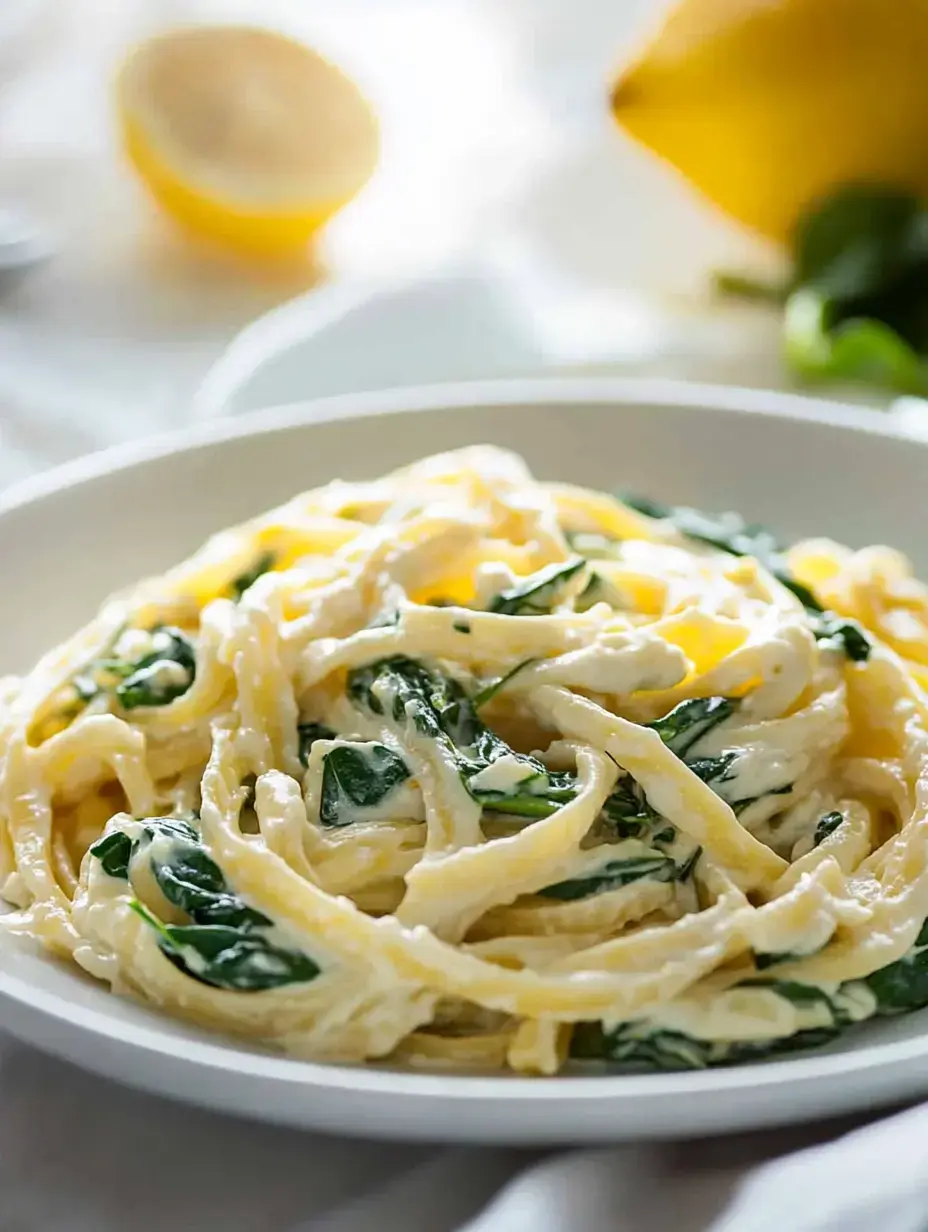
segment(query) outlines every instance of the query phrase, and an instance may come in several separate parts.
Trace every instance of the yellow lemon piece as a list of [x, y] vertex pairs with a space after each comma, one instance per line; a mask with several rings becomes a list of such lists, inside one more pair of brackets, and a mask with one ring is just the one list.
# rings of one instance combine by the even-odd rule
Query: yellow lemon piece
[[773, 239], [786, 240], [802, 210], [839, 184], [851, 182], [876, 182], [907, 188], [928, 197], [928, 2], [924, 0], [681, 0], [636, 59], [616, 80], [610, 97], [615, 118], [628, 133], [674, 166], [719, 207], [735, 218]]
[[314, 232], [355, 195], [370, 177], [379, 156], [379, 134], [376, 119], [357, 87], [340, 70], [306, 46], [274, 32], [250, 27], [206, 27], [176, 30], [143, 43], [128, 57], [117, 79], [117, 103], [126, 153], [151, 193], [170, 215], [193, 232], [249, 253], [275, 255], [303, 247]]

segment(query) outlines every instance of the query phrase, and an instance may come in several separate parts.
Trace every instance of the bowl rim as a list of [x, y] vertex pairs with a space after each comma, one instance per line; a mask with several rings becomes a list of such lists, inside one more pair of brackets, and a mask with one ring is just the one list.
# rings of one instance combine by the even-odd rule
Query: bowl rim
[[[0, 994], [58, 1024], [107, 1040], [114, 1049], [146, 1052], [157, 1059], [207, 1070], [214, 1076], [373, 1095], [402, 1094], [406, 1099], [503, 1103], [557, 1099], [600, 1101], [611, 1096], [634, 1102], [681, 1095], [707, 1095], [722, 1089], [763, 1094], [787, 1081], [810, 1082], [863, 1074], [928, 1056], [928, 1034], [831, 1053], [825, 1051], [726, 1069], [645, 1074], [559, 1075], [553, 1084], [521, 1076], [418, 1072], [408, 1069], [321, 1063], [254, 1050], [224, 1036], [219, 1042], [175, 1034], [166, 1027], [126, 1021], [102, 1009], [81, 1005], [61, 993], [37, 987], [27, 979], [0, 968]], [[914, 439], [881, 412], [807, 396], [729, 386], [717, 386], [669, 380], [584, 377], [514, 379], [442, 384], [334, 396], [253, 411], [233, 419], [212, 420], [95, 452], [21, 481], [0, 495], [0, 530], [5, 516], [53, 495], [171, 455], [253, 436], [264, 436], [305, 426], [386, 414], [441, 411], [484, 406], [517, 406], [574, 403], [595, 406], [642, 404], [656, 409], [693, 408], [811, 423], [901, 440], [921, 449], [928, 444]]]

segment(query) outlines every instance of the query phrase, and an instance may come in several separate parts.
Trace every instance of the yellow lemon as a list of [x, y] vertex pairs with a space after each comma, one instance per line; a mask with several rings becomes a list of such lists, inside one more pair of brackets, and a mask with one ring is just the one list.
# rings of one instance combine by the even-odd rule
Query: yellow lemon
[[785, 240], [802, 210], [840, 183], [870, 181], [907, 188], [928, 196], [928, 0], [682, 0], [669, 14], [634, 63], [621, 72], [612, 89], [613, 114], [625, 131], [670, 163], [728, 214], [773, 239]]
[[377, 120], [356, 86], [340, 70], [306, 46], [271, 31], [248, 27], [206, 27], [176, 30], [143, 43], [128, 57], [117, 79], [117, 101], [125, 149], [147, 188], [170, 215], [193, 232], [246, 252], [273, 255], [301, 248], [318, 228], [355, 195], [370, 177], [379, 156]]

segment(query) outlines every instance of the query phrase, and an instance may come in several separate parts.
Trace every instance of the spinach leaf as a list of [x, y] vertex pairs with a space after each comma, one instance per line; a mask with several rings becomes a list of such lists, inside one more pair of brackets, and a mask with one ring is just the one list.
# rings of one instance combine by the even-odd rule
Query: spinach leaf
[[192, 643], [180, 630], [164, 626], [152, 631], [153, 649], [131, 665], [130, 672], [115, 689], [115, 696], [124, 710], [165, 705], [186, 693], [194, 682], [196, 670], [196, 658]]
[[579, 557], [565, 563], [556, 563], [545, 567], [495, 596], [489, 605], [488, 611], [499, 614], [528, 616], [549, 614], [562, 599], [566, 584], [585, 567], [586, 561]]
[[797, 597], [809, 612], [822, 612], [822, 608], [810, 590], [791, 575], [785, 560], [782, 547], [770, 531], [758, 524], [747, 524], [739, 514], [730, 511], [718, 514], [707, 513], [687, 507], [671, 507], [637, 495], [623, 494], [621, 498], [626, 505], [647, 516], [670, 521], [679, 532], [686, 537], [738, 557], [751, 556]]
[[819, 1046], [834, 1041], [853, 1021], [839, 1000], [819, 988], [794, 981], [778, 981], [764, 978], [744, 981], [742, 986], [768, 987], [780, 996], [801, 1008], [821, 1007], [825, 1010], [830, 1021], [824, 1025], [804, 1028], [789, 1036], [750, 1042], [701, 1040], [677, 1031], [655, 1027], [646, 1020], [633, 1020], [608, 1029], [600, 1022], [577, 1023], [572, 1036], [570, 1051], [572, 1057], [583, 1060], [601, 1060], [647, 1070], [676, 1070], [735, 1064]]
[[633, 1021], [608, 1030], [599, 1022], [577, 1023], [572, 1036], [570, 1054], [574, 1059], [608, 1061], [634, 1070], [678, 1071], [739, 1064], [821, 1046], [831, 1042], [841, 1033], [836, 1027], [805, 1028], [789, 1036], [764, 1041], [738, 1042], [701, 1040], [677, 1031], [651, 1027], [646, 1021]]
[[[779, 292], [786, 305], [784, 317], [784, 344], [786, 363], [805, 380], [835, 379], [861, 381], [901, 392], [924, 393], [928, 384], [924, 358], [928, 344], [928, 209], [914, 195], [890, 187], [851, 183], [814, 204], [801, 219], [793, 239], [794, 270], [789, 284]], [[731, 293], [742, 292], [736, 281], [723, 288]]]
[[663, 821], [659, 814], [651, 807], [640, 785], [630, 776], [624, 776], [607, 799], [603, 808], [603, 819], [619, 838], [643, 837], [654, 821]]
[[187, 975], [213, 987], [240, 992], [264, 991], [295, 983], [312, 981], [320, 972], [318, 965], [302, 952], [271, 945], [262, 934], [220, 925], [182, 925], [164, 924], [136, 899], [129, 906], [159, 934], [159, 948], [172, 963]]
[[735, 700], [723, 697], [711, 697], [683, 701], [665, 716], [646, 725], [658, 733], [662, 741], [680, 758], [684, 758], [687, 752], [705, 735], [733, 715], [739, 703]]
[[[353, 670], [348, 675], [347, 696], [358, 709], [393, 720], [399, 735], [410, 722], [418, 733], [441, 745], [447, 757], [454, 763], [469, 793], [491, 811], [532, 819], [547, 816], [576, 794], [576, 776], [550, 771], [538, 759], [516, 752], [480, 719], [475, 703], [457, 682], [415, 660], [396, 655]], [[471, 784], [476, 775], [504, 756], [515, 760], [525, 769], [524, 777], [504, 791]]]
[[928, 921], [925, 922], [911, 950], [899, 960], [867, 976], [864, 982], [877, 999], [877, 1013], [881, 1015], [892, 1015], [922, 1008], [928, 1004]]
[[709, 514], [686, 507], [673, 507], [633, 495], [623, 495], [622, 499], [630, 507], [650, 517], [670, 521], [678, 531], [686, 537], [736, 556], [752, 556], [802, 603], [811, 621], [813, 634], [817, 641], [825, 641], [841, 649], [849, 660], [859, 662], [868, 660], [872, 648], [871, 639], [857, 622], [825, 610], [808, 587], [793, 577], [789, 571], [782, 546], [768, 530], [757, 524], [746, 524], [738, 513]]
[[259, 556], [252, 567], [234, 578], [229, 584], [229, 589], [231, 596], [235, 601], [239, 601], [243, 595], [254, 583], [259, 577], [273, 569], [276, 562], [276, 555], [272, 552], [266, 552]]
[[538, 891], [539, 895], [561, 901], [574, 901], [610, 890], [622, 887], [644, 878], [665, 882], [677, 879], [677, 866], [669, 856], [655, 854], [607, 862], [589, 875], [552, 884]]
[[837, 830], [844, 820], [843, 814], [837, 811], [833, 811], [825, 814], [819, 819], [814, 832], [813, 841], [813, 846], [816, 847], [822, 843], [828, 836]]
[[321, 724], [313, 722], [298, 723], [299, 758], [303, 766], [307, 766], [311, 749], [316, 740], [323, 739], [329, 740], [334, 738], [336, 734], [333, 730]]
[[165, 898], [190, 918], [190, 925], [164, 924], [146, 907], [134, 899], [129, 906], [159, 933], [159, 948], [178, 967], [193, 978], [216, 987], [244, 991], [259, 991], [314, 978], [321, 968], [303, 952], [280, 946], [271, 940], [272, 920], [249, 906], [229, 889], [222, 871], [203, 846], [194, 827], [181, 818], [149, 818], [140, 823], [137, 836], [114, 830], [91, 846], [90, 851], [109, 875], [129, 881], [131, 861], [147, 858], [152, 875]]
[[132, 840], [123, 832], [114, 830], [94, 842], [89, 849], [90, 854], [98, 859], [103, 869], [110, 877], [128, 879], [128, 867], [132, 852]]
[[816, 641], [830, 644], [842, 651], [849, 660], [856, 662], [866, 662], [872, 650], [872, 642], [866, 633], [856, 621], [842, 617], [827, 611], [813, 621], [813, 633]]
[[351, 824], [359, 810], [376, 806], [398, 785], [410, 778], [410, 772], [403, 758], [382, 744], [339, 745], [324, 756], [320, 809], [320, 821], [323, 826], [334, 827]]
[[529, 658], [520, 662], [500, 677], [486, 685], [475, 694], [472, 699], [473, 706], [478, 709], [488, 702], [518, 673], [526, 667], [536, 662], [535, 658]]

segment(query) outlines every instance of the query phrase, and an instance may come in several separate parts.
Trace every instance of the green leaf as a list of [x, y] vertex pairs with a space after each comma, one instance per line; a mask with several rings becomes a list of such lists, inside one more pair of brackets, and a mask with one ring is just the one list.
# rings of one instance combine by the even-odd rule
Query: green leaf
[[928, 1005], [928, 929], [924, 926], [913, 947], [903, 958], [867, 976], [864, 981], [877, 1000], [877, 1012], [882, 1015], [890, 1015], [916, 1010]]
[[842, 813], [837, 811], [833, 811], [823, 815], [819, 820], [814, 831], [813, 846], [817, 847], [843, 823], [844, 817]]
[[680, 758], [684, 758], [687, 752], [704, 736], [733, 715], [738, 705], [736, 700], [723, 697], [711, 697], [683, 701], [665, 716], [646, 725], [657, 732], [663, 742]]
[[330, 740], [335, 738], [336, 732], [321, 724], [313, 722], [298, 723], [299, 759], [304, 767], [308, 765], [309, 755], [313, 745], [318, 740], [323, 739]]
[[584, 877], [571, 879], [550, 885], [538, 891], [541, 896], [562, 901], [574, 901], [610, 890], [622, 887], [644, 878], [664, 882], [675, 880], [677, 876], [677, 866], [669, 856], [656, 854], [606, 862], [594, 872]]
[[[395, 656], [349, 671], [346, 691], [351, 702], [361, 710], [390, 720], [400, 736], [410, 722], [419, 735], [428, 737], [442, 746], [448, 758], [453, 761], [467, 790], [488, 809], [529, 819], [547, 816], [576, 794], [576, 776], [552, 773], [536, 758], [516, 752], [480, 719], [475, 701], [488, 699], [487, 689], [472, 700], [457, 682], [405, 656]], [[503, 756], [515, 759], [525, 770], [524, 779], [514, 784], [510, 792], [473, 788], [470, 780]], [[494, 693], [501, 681], [489, 686]]]
[[295, 983], [312, 981], [320, 972], [318, 965], [302, 952], [271, 945], [262, 933], [250, 933], [220, 925], [180, 925], [164, 924], [135, 899], [129, 906], [159, 934], [159, 947], [168, 959], [184, 973], [201, 982], [222, 989], [244, 992], [264, 991]]
[[653, 518], [667, 520], [685, 537], [738, 557], [750, 556], [754, 558], [796, 596], [807, 610], [821, 613], [822, 607], [810, 590], [791, 575], [785, 561], [782, 547], [770, 531], [758, 524], [747, 524], [739, 514], [730, 511], [718, 514], [707, 513], [687, 507], [670, 507], [643, 497], [624, 494], [621, 499], [631, 508]]
[[910, 194], [891, 187], [851, 184], [814, 203], [800, 220], [793, 238], [795, 268], [794, 285], [813, 285], [832, 299], [843, 301], [873, 297], [898, 281], [912, 261], [920, 259], [917, 224], [920, 207], [917, 199]]
[[320, 821], [323, 826], [332, 827], [347, 825], [356, 820], [358, 811], [376, 806], [398, 785], [410, 777], [410, 772], [403, 758], [381, 743], [367, 745], [340, 745], [326, 754], [323, 760], [323, 774], [320, 807]]
[[802, 1029], [789, 1036], [749, 1042], [701, 1040], [682, 1033], [652, 1026], [647, 1020], [633, 1020], [608, 1029], [600, 1022], [579, 1022], [572, 1035], [570, 1052], [572, 1057], [583, 1060], [602, 1060], [638, 1069], [655, 1070], [699, 1069], [714, 1066], [736, 1064], [820, 1046], [832, 1042], [852, 1023], [841, 1004], [822, 989], [795, 981], [779, 981], [766, 978], [744, 980], [740, 987], [766, 987], [800, 1008], [824, 1007], [830, 1018], [830, 1024]]
[[784, 343], [786, 362], [798, 375], [807, 380], [834, 380], [857, 381], [902, 393], [919, 394], [924, 392], [927, 384], [925, 363], [913, 347], [888, 324], [875, 318], [856, 317], [840, 320], [836, 305], [815, 289], [805, 288], [792, 294], [787, 303], [784, 319]]
[[89, 853], [99, 861], [105, 873], [112, 877], [123, 879], [128, 879], [128, 867], [132, 852], [132, 840], [123, 832], [114, 830], [100, 838], [90, 846]]
[[194, 680], [196, 671], [196, 658], [192, 643], [180, 630], [164, 626], [152, 631], [154, 648], [132, 665], [131, 673], [115, 688], [115, 695], [124, 710], [165, 705], [187, 692]]
[[565, 563], [557, 563], [547, 566], [500, 593], [490, 603], [488, 611], [498, 614], [528, 616], [550, 614], [553, 608], [562, 601], [566, 584], [585, 567], [586, 561], [579, 557]]
[[259, 556], [252, 567], [230, 581], [229, 588], [231, 596], [235, 601], [239, 601], [243, 595], [254, 583], [259, 577], [273, 569], [276, 562], [276, 555], [271, 552], [266, 552]]
[[841, 650], [849, 660], [856, 662], [868, 661], [873, 644], [864, 630], [856, 621], [842, 617], [830, 612], [825, 612], [813, 622], [813, 633], [817, 641], [828, 643]]
[[526, 667], [536, 662], [535, 658], [529, 658], [520, 662], [500, 677], [490, 682], [477, 692], [471, 699], [474, 707], [478, 709], [488, 702], [518, 673]]
[[165, 924], [136, 899], [129, 903], [133, 910], [158, 932], [161, 951], [186, 974], [212, 986], [243, 991], [258, 991], [314, 978], [321, 968], [304, 953], [274, 944], [269, 935], [274, 923], [264, 914], [252, 908], [229, 889], [222, 870], [208, 854], [193, 826], [181, 818], [150, 818], [141, 823], [137, 838], [120, 831], [112, 831], [89, 849], [110, 875], [128, 880], [131, 862], [147, 859], [151, 873], [165, 898], [190, 918], [190, 925]]
[[237, 927], [267, 926], [272, 923], [269, 918], [244, 904], [241, 899], [228, 891], [223, 873], [198, 841], [175, 837], [165, 856], [152, 850], [149, 856], [151, 871], [159, 887], [167, 900], [185, 912], [200, 924], [220, 924]]

